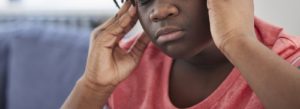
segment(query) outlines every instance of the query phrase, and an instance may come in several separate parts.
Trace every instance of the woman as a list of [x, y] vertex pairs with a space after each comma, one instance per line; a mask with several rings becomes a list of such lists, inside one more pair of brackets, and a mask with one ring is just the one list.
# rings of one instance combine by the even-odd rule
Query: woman
[[[254, 109], [268, 108], [273, 109], [296, 109], [300, 108], [300, 75], [298, 69], [290, 64], [298, 65], [299, 55], [299, 40], [283, 33], [282, 29], [268, 24], [258, 19], [254, 18], [253, 0], [135, 0], [133, 1], [126, 1], [116, 16], [110, 19], [95, 30], [92, 35], [90, 42], [90, 46], [86, 69], [84, 74], [78, 81], [71, 94], [62, 107], [66, 109], [99, 109], [107, 104], [109, 108], [118, 109], [168, 109], [179, 108], [206, 109], [210, 108], [225, 109], [241, 108]], [[123, 36], [131, 29], [139, 18], [145, 32], [136, 39], [126, 43], [120, 43]]]

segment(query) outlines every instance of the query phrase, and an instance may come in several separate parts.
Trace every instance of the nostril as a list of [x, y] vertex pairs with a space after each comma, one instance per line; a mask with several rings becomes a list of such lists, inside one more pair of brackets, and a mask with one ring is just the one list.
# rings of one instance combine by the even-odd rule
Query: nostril
[[171, 17], [175, 15], [174, 13], [170, 13], [163, 15], [159, 15], [153, 16], [151, 17], [153, 21], [157, 22], [158, 21], [166, 18]]
[[169, 13], [168, 17], [169, 15], [169, 17], [175, 15], [173, 13]]
[[153, 21], [155, 22], [159, 21], [159, 18], [154, 18]]
[[151, 20], [155, 22], [166, 19], [170, 17], [172, 17], [177, 16], [179, 12], [177, 11], [179, 11], [178, 8], [172, 5], [164, 6], [166, 5], [161, 5], [158, 7], [154, 8], [151, 12], [150, 16], [149, 16]]

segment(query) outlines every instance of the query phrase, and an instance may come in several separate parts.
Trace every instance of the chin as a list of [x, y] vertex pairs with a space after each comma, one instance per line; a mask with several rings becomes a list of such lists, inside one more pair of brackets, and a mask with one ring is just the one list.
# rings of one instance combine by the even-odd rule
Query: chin
[[167, 48], [169, 49], [164, 49], [163, 52], [174, 59], [189, 59], [195, 56], [201, 52], [202, 50], [203, 49], [194, 50], [190, 49], [176, 48], [170, 49], [172, 48]]
[[[161, 49], [163, 52], [174, 59], [182, 59], [187, 60], [185, 59], [190, 59], [204, 51], [209, 45], [209, 43], [203, 43], [200, 45], [186, 46], [180, 45], [176, 46], [178, 45], [173, 45], [165, 46], [162, 48]], [[184, 45], [186, 45], [185, 43]]]
[[172, 53], [168, 52], [165, 52], [167, 55], [174, 59], [188, 59], [192, 57], [192, 56], [189, 55], [185, 53], [178, 53], [170, 52]]

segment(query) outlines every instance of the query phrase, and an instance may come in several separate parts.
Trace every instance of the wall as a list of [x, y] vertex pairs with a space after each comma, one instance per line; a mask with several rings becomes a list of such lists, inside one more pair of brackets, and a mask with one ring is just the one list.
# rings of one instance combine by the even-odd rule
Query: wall
[[300, 6], [300, 0], [255, 0], [255, 15], [267, 21], [285, 28], [284, 29], [288, 32], [288, 33], [300, 36], [300, 9], [299, 4]]
[[[91, 14], [110, 14], [115, 12], [118, 10], [114, 5], [112, 0], [62, 0], [64, 1], [58, 0], [26, 0], [22, 1], [22, 5], [15, 5], [17, 4], [11, 6], [7, 4], [6, 0], [0, 0], [0, 15], [4, 13], [14, 14], [23, 14], [27, 12], [35, 12], [35, 11], [43, 13], [42, 11], [48, 11], [57, 13], [60, 12], [65, 13], [69, 13], [69, 14], [73, 12], [77, 14], [83, 13], [84, 14], [90, 13]], [[300, 12], [297, 12], [300, 10], [299, 3], [300, 5], [300, 0], [255, 0], [255, 12], [257, 16], [267, 21], [285, 28], [285, 31], [292, 34], [300, 36]]]

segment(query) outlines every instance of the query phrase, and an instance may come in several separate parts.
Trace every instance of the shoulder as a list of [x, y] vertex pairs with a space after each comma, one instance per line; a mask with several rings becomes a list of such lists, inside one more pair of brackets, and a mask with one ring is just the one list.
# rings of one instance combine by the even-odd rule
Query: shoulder
[[292, 35], [289, 34], [284, 31], [284, 29], [278, 26], [274, 25], [256, 17], [255, 20], [255, 29], [259, 40], [265, 45], [280, 56], [289, 62], [296, 66], [300, 66], [300, 36]]
[[[276, 48], [282, 48], [282, 52], [281, 53], [287, 61], [291, 63], [293, 65], [299, 68], [300, 68], [300, 36], [289, 35], [289, 34], [282, 32], [280, 35], [280, 37], [277, 42], [278, 44], [275, 45], [279, 46]], [[279, 47], [281, 46], [282, 46], [284, 47]]]

